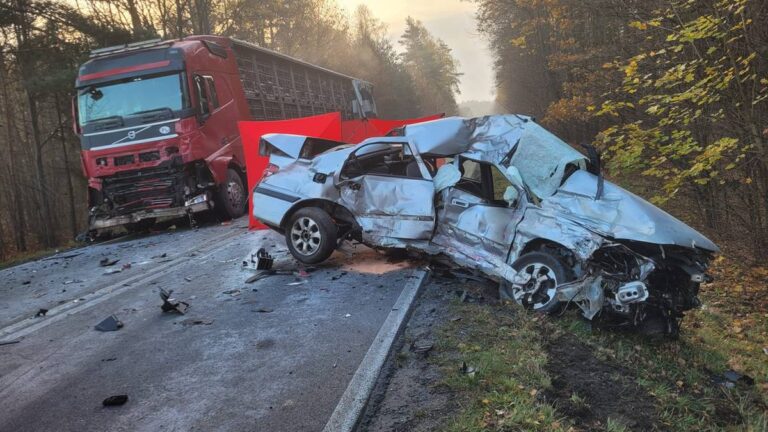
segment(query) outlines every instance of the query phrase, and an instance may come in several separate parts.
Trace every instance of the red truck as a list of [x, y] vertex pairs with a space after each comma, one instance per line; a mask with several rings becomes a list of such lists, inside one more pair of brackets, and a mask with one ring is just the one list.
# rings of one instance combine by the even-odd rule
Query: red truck
[[91, 232], [119, 226], [132, 230], [146, 228], [160, 218], [179, 217], [213, 209], [226, 218], [238, 217], [246, 211], [247, 198], [244, 155], [237, 124], [239, 120], [281, 120], [339, 111], [344, 119], [377, 117], [372, 84], [242, 41], [218, 36], [191, 36], [176, 40], [155, 40], [94, 50], [89, 60], [80, 67], [76, 83], [77, 94], [73, 103], [74, 128], [82, 143], [81, 162], [89, 187], [89, 223]]

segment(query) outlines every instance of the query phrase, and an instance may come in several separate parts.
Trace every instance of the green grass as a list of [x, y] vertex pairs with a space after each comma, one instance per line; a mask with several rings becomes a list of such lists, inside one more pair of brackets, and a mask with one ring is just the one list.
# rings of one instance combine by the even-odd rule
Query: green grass
[[[654, 340], [644, 336], [610, 331], [594, 331], [575, 311], [558, 318], [542, 318], [523, 311], [514, 305], [497, 306], [456, 303], [452, 307], [452, 312], [463, 319], [447, 323], [440, 331], [433, 360], [444, 371], [444, 383], [463, 401], [461, 410], [443, 426], [449, 431], [538, 430], [574, 430], [573, 421], [541, 398], [541, 393], [551, 386], [551, 379], [545, 367], [548, 360], [544, 346], [550, 336], [559, 335], [576, 338], [591, 348], [598, 359], [631, 368], [635, 372], [637, 384], [654, 399], [657, 413], [656, 422], [663, 431], [768, 431], [763, 385], [768, 377], [768, 355], [747, 356], [741, 340], [730, 337], [726, 317], [705, 310], [697, 312], [685, 326], [680, 340]], [[754, 387], [726, 390], [712, 383], [712, 376], [728, 369], [734, 355], [740, 355], [742, 364], [748, 365], [758, 383]], [[607, 418], [602, 425], [605, 431], [629, 430], [616, 419]], [[590, 401], [581, 395], [573, 394], [570, 401], [575, 408], [589, 407]], [[460, 370], [463, 362], [477, 370], [473, 377]]]
[[[441, 331], [434, 360], [444, 371], [444, 384], [461, 395], [465, 401], [463, 411], [445, 425], [445, 429], [449, 431], [519, 430], [534, 431], [567, 431], [567, 424], [552, 406], [543, 402], [540, 393], [550, 387], [551, 383], [545, 369], [547, 359], [542, 344], [544, 340], [538, 331], [536, 321], [528, 319], [518, 319], [508, 313], [499, 313], [489, 306], [456, 303], [453, 307], [462, 319], [447, 324]], [[476, 368], [474, 375], [466, 373], [461, 369], [464, 363], [470, 368]]]

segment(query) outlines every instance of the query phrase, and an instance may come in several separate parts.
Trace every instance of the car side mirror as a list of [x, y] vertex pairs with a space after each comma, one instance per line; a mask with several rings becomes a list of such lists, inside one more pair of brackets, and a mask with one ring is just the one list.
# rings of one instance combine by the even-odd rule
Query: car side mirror
[[511, 205], [514, 205], [517, 201], [519, 197], [519, 192], [518, 190], [515, 186], [511, 185], [506, 188], [506, 189], [503, 196], [504, 201], [505, 201]]
[[524, 188], [524, 182], [520, 173], [517, 167], [510, 165], [506, 170], [507, 176], [511, 183], [518, 188]]

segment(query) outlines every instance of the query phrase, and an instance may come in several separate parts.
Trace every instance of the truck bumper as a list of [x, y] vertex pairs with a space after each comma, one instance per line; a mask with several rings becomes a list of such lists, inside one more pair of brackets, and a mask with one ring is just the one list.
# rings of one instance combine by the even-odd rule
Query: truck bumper
[[180, 207], [176, 207], [141, 211], [136, 212], [126, 215], [115, 216], [106, 218], [91, 218], [90, 223], [90, 230], [96, 230], [114, 227], [138, 222], [145, 219], [156, 218], [166, 218], [183, 217], [190, 213], [196, 213], [212, 209], [214, 204], [210, 201], [204, 201]]

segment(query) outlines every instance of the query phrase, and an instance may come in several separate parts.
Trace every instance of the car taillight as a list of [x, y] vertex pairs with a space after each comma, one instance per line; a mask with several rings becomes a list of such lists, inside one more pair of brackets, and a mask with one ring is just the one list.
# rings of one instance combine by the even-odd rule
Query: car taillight
[[267, 166], [263, 172], [260, 182], [279, 171], [279, 167], [276, 165], [271, 163], [267, 165]]

